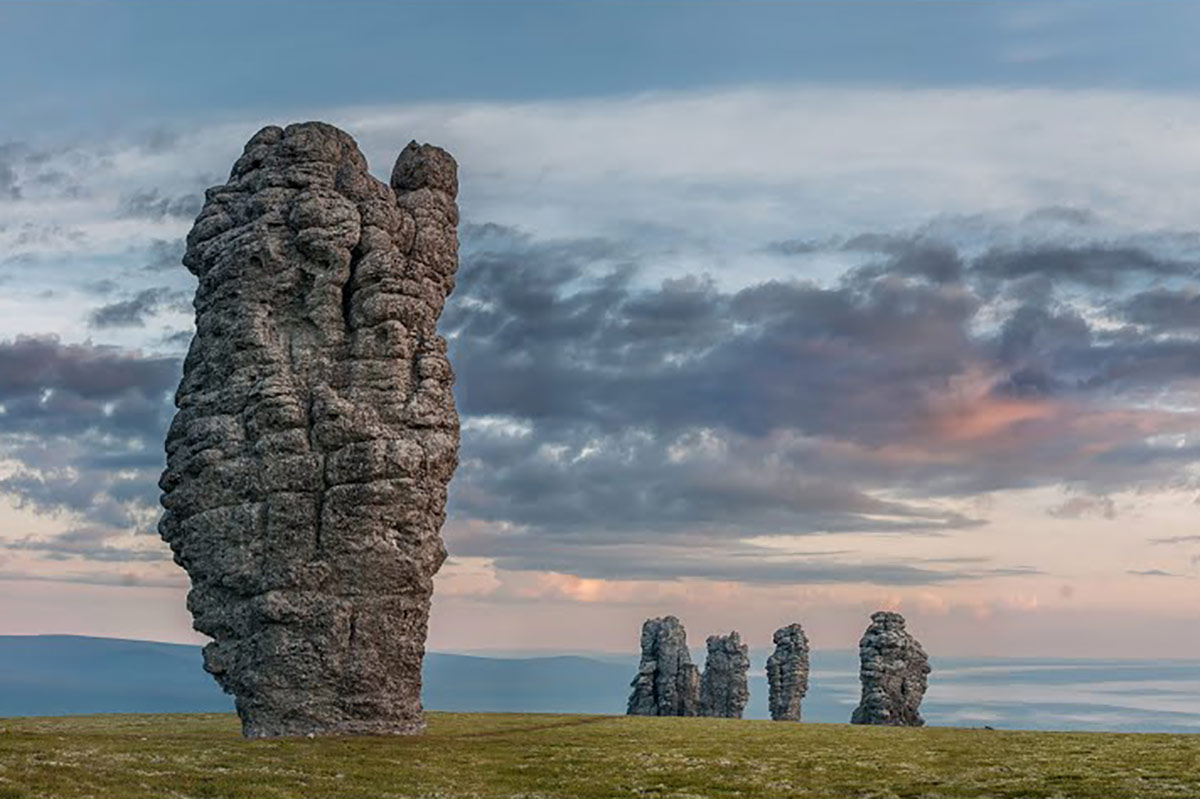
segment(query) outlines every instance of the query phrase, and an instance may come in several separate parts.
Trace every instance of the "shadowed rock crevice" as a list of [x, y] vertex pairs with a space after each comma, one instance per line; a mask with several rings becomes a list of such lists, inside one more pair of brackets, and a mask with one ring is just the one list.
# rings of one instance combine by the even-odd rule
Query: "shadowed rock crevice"
[[807, 638], [801, 625], [794, 623], [775, 631], [773, 638], [776, 650], [768, 657], [766, 668], [769, 691], [769, 708], [772, 719], [778, 721], [801, 721], [802, 701], [807, 692], [809, 671], [809, 647]]
[[741, 718], [749, 696], [747, 675], [750, 664], [747, 645], [742, 643], [738, 632], [734, 631], [726, 636], [709, 636], [706, 641], [707, 649], [705, 669], [701, 679], [700, 696], [700, 714], [707, 717]]
[[459, 428], [451, 391], [453, 376], [436, 325], [457, 268], [456, 165], [440, 148], [410, 143], [397, 159], [390, 186], [372, 177], [353, 139], [331, 125], [307, 123], [263, 129], [249, 141], [225, 185], [212, 188], [187, 240], [184, 265], [197, 276], [196, 329], [176, 398], [177, 412], [167, 437], [160, 532], [193, 582], [188, 602], [197, 630], [215, 639], [205, 649], [205, 666], [235, 699], [246, 736], [414, 732], [422, 729], [421, 672], [433, 576], [446, 557], [440, 536], [448, 483], [457, 464]]
[[696, 716], [699, 709], [700, 677], [696, 666], [692, 663], [687, 647], [685, 629], [675, 616], [647, 619], [643, 626], [641, 636], [641, 659], [638, 672], [631, 684], [632, 690], [627, 709], [627, 715], [666, 716]]
[[914, 637], [906, 631], [904, 618], [899, 613], [880, 611], [871, 616], [871, 623], [860, 641], [860, 677], [862, 688], [860, 704], [853, 712], [850, 723], [898, 726], [922, 726], [925, 722], [919, 713], [919, 707], [927, 687], [928, 676], [931, 670], [926, 653]]

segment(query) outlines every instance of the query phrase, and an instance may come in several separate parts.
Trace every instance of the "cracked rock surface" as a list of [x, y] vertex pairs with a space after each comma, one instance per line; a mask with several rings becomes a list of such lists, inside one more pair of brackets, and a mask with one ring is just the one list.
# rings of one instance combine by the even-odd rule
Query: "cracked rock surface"
[[919, 713], [919, 707], [927, 687], [928, 676], [931, 670], [926, 653], [914, 637], [906, 630], [904, 617], [894, 612], [880, 611], [872, 614], [870, 624], [860, 641], [860, 678], [862, 689], [860, 704], [853, 712], [850, 723], [897, 726], [922, 726], [925, 722]]
[[697, 716], [699, 707], [700, 677], [696, 666], [692, 664], [686, 641], [686, 630], [675, 616], [647, 619], [643, 625], [641, 636], [641, 659], [638, 672], [631, 684], [632, 690], [627, 709], [627, 715], [664, 716]]
[[214, 640], [204, 648], [204, 666], [235, 699], [248, 737], [349, 733], [412, 733], [422, 730], [421, 674], [433, 577], [446, 557], [440, 534], [449, 482], [457, 464], [459, 429], [445, 344], [435, 328], [457, 267], [456, 163], [440, 148], [411, 142], [398, 157], [388, 185], [372, 177], [352, 137], [328, 124], [314, 122], [262, 129], [247, 143], [226, 184], [208, 190], [204, 206], [188, 236], [184, 264], [199, 280], [195, 300], [196, 328], [176, 398], [177, 412], [167, 437], [160, 532], [192, 580], [188, 603], [196, 629]]
[[802, 701], [807, 692], [809, 672], [809, 644], [801, 624], [795, 623], [776, 630], [773, 637], [775, 651], [767, 658], [766, 669], [769, 691], [769, 708], [772, 719], [778, 721], [801, 721]]
[[747, 675], [750, 663], [747, 645], [742, 643], [738, 632], [734, 631], [726, 636], [712, 635], [706, 639], [707, 653], [705, 667], [701, 680], [700, 693], [700, 714], [707, 717], [741, 718], [749, 696]]

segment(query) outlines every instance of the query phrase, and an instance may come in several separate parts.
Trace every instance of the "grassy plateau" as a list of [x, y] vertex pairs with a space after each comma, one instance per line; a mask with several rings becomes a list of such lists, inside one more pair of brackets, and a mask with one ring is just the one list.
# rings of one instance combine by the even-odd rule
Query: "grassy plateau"
[[639, 718], [608, 716], [429, 713], [428, 733], [418, 737], [333, 738], [244, 741], [231, 715], [124, 715], [0, 719], [0, 799], [93, 797], [146, 798], [223, 797], [228, 799], [358, 797], [747, 797], [1200, 797], [1200, 735], [1034, 732], [944, 728], [903, 729], [692, 718]]

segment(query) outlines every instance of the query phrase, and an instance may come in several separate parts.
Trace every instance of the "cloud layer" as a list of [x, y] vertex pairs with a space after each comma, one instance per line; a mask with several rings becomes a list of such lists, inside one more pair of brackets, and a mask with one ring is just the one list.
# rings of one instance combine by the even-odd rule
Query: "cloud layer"
[[[665, 94], [587, 101], [452, 104], [314, 111], [356, 134], [379, 174], [412, 136], [448, 146], [464, 165], [462, 274], [442, 327], [451, 342], [464, 428], [462, 467], [452, 487], [451, 551], [457, 558], [512, 572], [554, 572], [589, 580], [676, 580], [912, 586], [1034, 577], [1054, 569], [1015, 550], [970, 559], [888, 549], [890, 541], [995, 540], [1011, 534], [981, 499], [998, 492], [1060, 490], [1066, 494], [1036, 509], [1047, 524], [1072, 525], [1122, 519], [1117, 493], [1172, 496], [1195, 491], [1199, 311], [1194, 289], [1200, 247], [1193, 187], [1200, 175], [1190, 131], [1200, 127], [1200, 104], [1188, 97], [1106, 92], [829, 89], [799, 87]], [[262, 119], [71, 145], [7, 144], [0, 151], [0, 280], [13, 289], [0, 298], [0, 489], [21, 506], [61, 518], [59, 534], [11, 532], [3, 545], [14, 555], [140, 565], [152, 559], [160, 447], [187, 330], [189, 277], [178, 265], [180, 242], [205, 186], [218, 180]]]

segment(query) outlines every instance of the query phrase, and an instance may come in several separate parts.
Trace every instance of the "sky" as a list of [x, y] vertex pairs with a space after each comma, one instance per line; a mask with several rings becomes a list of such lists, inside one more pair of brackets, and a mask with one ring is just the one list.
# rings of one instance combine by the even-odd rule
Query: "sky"
[[461, 268], [440, 328], [449, 341], [464, 436], [444, 533], [450, 558], [437, 578], [429, 646], [444, 651], [633, 651], [644, 617], [678, 614], [694, 639], [737, 628], [754, 647], [768, 646], [773, 629], [799, 620], [816, 648], [853, 647], [874, 609], [899, 609], [930, 652], [958, 655], [1198, 657], [1200, 449], [1200, 51], [1200, 7], [1179, 3], [298, 3], [0, 3], [0, 600], [0, 634], [65, 633], [198, 642], [183, 603], [188, 581], [156, 534], [162, 443], [192, 326], [193, 279], [178, 261], [205, 188], [222, 183], [244, 144], [261, 126], [322, 118], [352, 133], [380, 177], [411, 138], [446, 146], [460, 162]]

